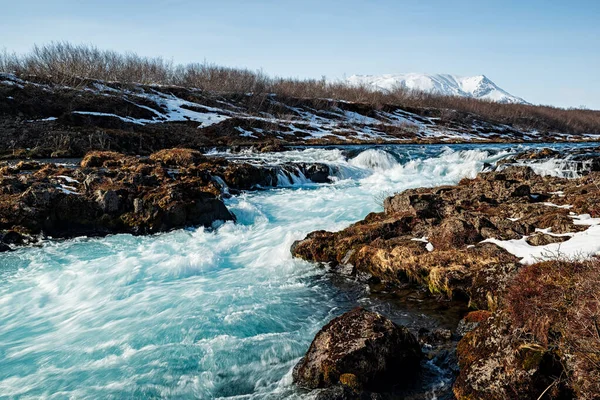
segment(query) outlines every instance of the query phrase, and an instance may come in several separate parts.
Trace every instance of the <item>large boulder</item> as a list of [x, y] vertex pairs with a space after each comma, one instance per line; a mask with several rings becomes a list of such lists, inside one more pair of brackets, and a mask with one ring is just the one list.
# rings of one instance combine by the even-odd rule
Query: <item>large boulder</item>
[[304, 358], [298, 363], [293, 372], [294, 382], [300, 386], [311, 389], [330, 387], [351, 382], [354, 387], [374, 391], [386, 391], [397, 388], [397, 386], [411, 378], [418, 372], [422, 354], [418, 341], [406, 328], [395, 324], [380, 314], [357, 308], [332, 320], [317, 334]]

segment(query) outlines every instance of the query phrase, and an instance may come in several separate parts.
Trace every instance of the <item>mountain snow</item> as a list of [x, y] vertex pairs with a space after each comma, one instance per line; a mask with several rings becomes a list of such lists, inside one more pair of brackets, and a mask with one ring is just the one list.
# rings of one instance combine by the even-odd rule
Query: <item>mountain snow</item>
[[388, 74], [376, 76], [372, 75], [354, 75], [348, 78], [347, 82], [352, 85], [361, 85], [372, 86], [383, 91], [388, 91], [397, 88], [404, 88], [410, 90], [427, 92], [442, 95], [467, 97], [493, 101], [503, 103], [514, 103], [527, 104], [527, 102], [521, 98], [512, 95], [499, 87], [487, 77], [482, 75], [463, 77], [447, 74], [432, 74], [406, 73], [404, 74]]

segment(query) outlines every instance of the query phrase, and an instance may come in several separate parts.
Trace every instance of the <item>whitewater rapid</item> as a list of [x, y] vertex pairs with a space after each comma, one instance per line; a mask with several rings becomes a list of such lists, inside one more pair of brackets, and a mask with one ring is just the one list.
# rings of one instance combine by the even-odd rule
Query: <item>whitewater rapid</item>
[[440, 325], [433, 317], [391, 307], [388, 303], [369, 296], [369, 287], [355, 282], [336, 283], [324, 268], [292, 258], [289, 249], [293, 242], [318, 229], [339, 230], [375, 211], [381, 211], [384, 196], [409, 188], [453, 184], [465, 177], [472, 177], [492, 163], [517, 151], [506, 146], [411, 146], [370, 149], [299, 149], [279, 154], [230, 156], [269, 164], [319, 161], [328, 164], [335, 180], [334, 184], [313, 184], [300, 177], [292, 177], [280, 187], [237, 195], [225, 201], [237, 218], [237, 224], [226, 223], [213, 230], [189, 229], [145, 237], [126, 235], [44, 242], [41, 246], [25, 248], [0, 255], [0, 394], [8, 397], [39, 398], [189, 398], [291, 398], [307, 396], [291, 384], [291, 369], [307, 349], [315, 333], [330, 319], [360, 304], [386, 312], [396, 321], [414, 327]]

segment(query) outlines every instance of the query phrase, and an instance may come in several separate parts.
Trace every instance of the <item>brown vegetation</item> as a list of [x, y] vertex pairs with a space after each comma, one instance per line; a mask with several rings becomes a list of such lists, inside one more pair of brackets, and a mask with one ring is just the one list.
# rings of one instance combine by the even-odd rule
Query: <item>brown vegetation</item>
[[509, 313], [514, 326], [523, 330], [523, 335], [532, 335], [535, 340], [546, 348], [555, 348], [567, 365], [568, 380], [570, 385], [581, 398], [593, 398], [600, 390], [600, 258], [583, 262], [550, 261], [523, 268], [516, 277], [510, 287], [507, 296]]
[[82, 86], [89, 79], [120, 82], [124, 84], [149, 84], [174, 85], [221, 93], [254, 94], [275, 94], [284, 99], [296, 99], [303, 98], [320, 99], [324, 98], [368, 104], [376, 108], [392, 105], [408, 109], [435, 109], [442, 120], [460, 120], [475, 115], [493, 122], [507, 124], [524, 129], [536, 129], [542, 132], [555, 131], [567, 133], [600, 133], [600, 111], [581, 109], [565, 109], [548, 106], [537, 106], [518, 104], [500, 104], [488, 101], [457, 97], [440, 96], [419, 92], [413, 92], [400, 89], [387, 92], [381, 92], [365, 86], [350, 86], [344, 83], [332, 83], [325, 80], [270, 77], [261, 71], [223, 67], [205, 63], [201, 64], [175, 65], [161, 58], [145, 58], [132, 53], [121, 54], [113, 51], [101, 50], [93, 46], [77, 45], [59, 42], [43, 46], [35, 46], [31, 52], [22, 56], [6, 53], [0, 54], [0, 72], [14, 73], [18, 76], [26, 77], [33, 75], [59, 85]]

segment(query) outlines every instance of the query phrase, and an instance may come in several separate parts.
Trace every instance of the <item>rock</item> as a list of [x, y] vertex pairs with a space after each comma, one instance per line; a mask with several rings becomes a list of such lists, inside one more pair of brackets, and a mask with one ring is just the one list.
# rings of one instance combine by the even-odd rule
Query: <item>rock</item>
[[0, 253], [5, 252], [12, 251], [12, 248], [6, 244], [0, 242]]
[[462, 219], [455, 217], [450, 217], [443, 220], [441, 224], [433, 227], [428, 239], [433, 245], [435, 249], [451, 249], [460, 248], [480, 242], [483, 238], [476, 228], [470, 223]]
[[530, 196], [531, 192], [529, 185], [521, 185], [514, 189], [514, 190], [511, 194], [512, 197], [526, 197]]
[[249, 164], [245, 163], [241, 164], [233, 164], [226, 170], [222, 177], [226, 184], [231, 188], [245, 190], [249, 190], [259, 186], [264, 187], [275, 186], [277, 183], [277, 177], [274, 170], [263, 168]]
[[[84, 157], [81, 168], [73, 169], [51, 164], [44, 165], [33, 173], [14, 171], [7, 166], [0, 168], [0, 229], [9, 229], [35, 235], [42, 233], [58, 238], [83, 235], [94, 236], [116, 233], [146, 234], [190, 226], [200, 226], [211, 227], [215, 221], [232, 221], [234, 217], [218, 197], [220, 190], [214, 183], [212, 174], [224, 173], [231, 165], [222, 159], [217, 158], [208, 162], [197, 151], [179, 150], [170, 152], [165, 151], [148, 159], [129, 157], [113, 152], [93, 152]], [[169, 164], [191, 164], [178, 167], [178, 174], [173, 174]], [[62, 175], [72, 177], [82, 183], [56, 178]], [[22, 245], [12, 232], [6, 239]], [[194, 164], [200, 161], [206, 161], [201, 167]], [[64, 185], [76, 187], [65, 191]]]
[[[567, 238], [536, 233], [536, 229], [551, 228], [552, 233], [573, 233], [588, 229], [584, 226], [576, 225], [570, 212], [600, 217], [600, 188], [596, 183], [600, 175], [594, 172], [577, 179], [566, 179], [536, 175], [530, 167], [507, 166], [500, 172], [481, 173], [474, 179], [463, 179], [458, 185], [423, 189], [410, 189], [385, 199], [383, 213], [371, 213], [364, 219], [338, 232], [319, 231], [308, 234], [305, 239], [294, 243], [292, 252], [294, 256], [313, 261], [330, 264], [334, 271], [355, 276], [365, 273], [386, 284], [401, 285], [410, 282], [425, 286], [430, 292], [467, 300], [471, 308], [497, 308], [502, 293], [519, 267], [519, 259], [492, 243], [481, 243], [483, 239], [516, 240], [529, 236], [528, 242], [535, 245], [561, 242]], [[545, 204], [543, 198], [554, 192], [561, 192], [560, 200], [553, 200], [559, 204], [570, 204], [572, 208], [560, 208]], [[541, 193], [533, 202], [530, 193]]]
[[286, 150], [286, 147], [282, 144], [278, 142], [274, 143], [266, 144], [263, 146], [259, 146], [259, 148], [261, 153], [272, 152], [281, 152]]
[[438, 195], [427, 193], [415, 193], [412, 191], [407, 191], [402, 193], [385, 199], [384, 202], [384, 209], [386, 214], [400, 213], [407, 212], [413, 213], [420, 218], [436, 218], [440, 216], [439, 210], [440, 206], [440, 199]]
[[425, 328], [420, 328], [418, 334], [419, 343], [432, 345], [435, 344], [447, 342], [452, 338], [452, 331], [448, 329], [440, 328], [435, 329], [431, 331]]
[[14, 169], [17, 171], [30, 171], [37, 170], [41, 168], [41, 166], [39, 163], [31, 161], [20, 161], [15, 165]]
[[101, 209], [106, 213], [113, 214], [119, 212], [119, 204], [120, 202], [118, 194], [114, 190], [110, 190], [104, 191], [100, 190], [96, 192], [96, 200]]
[[57, 197], [58, 193], [54, 185], [46, 183], [34, 183], [21, 195], [21, 199], [27, 204], [33, 207], [45, 208], [49, 206]]
[[336, 258], [334, 246], [335, 233], [324, 231], [316, 231], [309, 234], [305, 239], [296, 241], [291, 245], [291, 252], [293, 256], [312, 260], [318, 262], [335, 262]]
[[560, 243], [566, 241], [571, 237], [565, 236], [554, 236], [546, 234], [537, 234], [530, 236], [526, 239], [527, 243], [533, 246], [541, 246], [553, 243]]
[[66, 158], [73, 157], [73, 154], [71, 150], [67, 150], [61, 149], [63, 150], [56, 150], [50, 154], [50, 157], [53, 158]]
[[410, 380], [418, 372], [422, 354], [417, 340], [405, 327], [399, 326], [379, 314], [357, 308], [332, 320], [317, 334], [304, 358], [298, 363], [293, 372], [294, 382], [300, 386], [312, 389], [329, 387], [342, 383], [353, 381], [352, 385], [370, 390], [384, 391]]
[[330, 170], [328, 165], [317, 163], [313, 164], [306, 165], [305, 163], [303, 170], [304, 175], [311, 181], [317, 183], [330, 183], [331, 181], [329, 177], [330, 175]]
[[354, 390], [348, 386], [342, 384], [320, 390], [316, 395], [315, 400], [389, 400], [395, 399], [398, 397], [396, 396], [389, 395], [361, 390], [358, 391]]
[[530, 399], [547, 398], [539, 396], [551, 386], [551, 398], [567, 399], [574, 398], [572, 391], [564, 385], [564, 381], [555, 378], [566, 375], [558, 354], [534, 342], [528, 342], [523, 332], [513, 327], [506, 313], [499, 312], [479, 324], [476, 328], [465, 335], [458, 344], [457, 351], [460, 373], [452, 387], [457, 400], [478, 399], [502, 400], [507, 399]]
[[552, 158], [560, 154], [558, 152], [549, 148], [544, 148], [536, 152], [535, 150], [526, 152], [521, 154], [516, 158], [522, 160], [524, 159], [535, 160], [539, 159]]
[[24, 236], [19, 233], [15, 231], [8, 231], [2, 235], [1, 240], [3, 243], [8, 244], [20, 244], [24, 243]]

